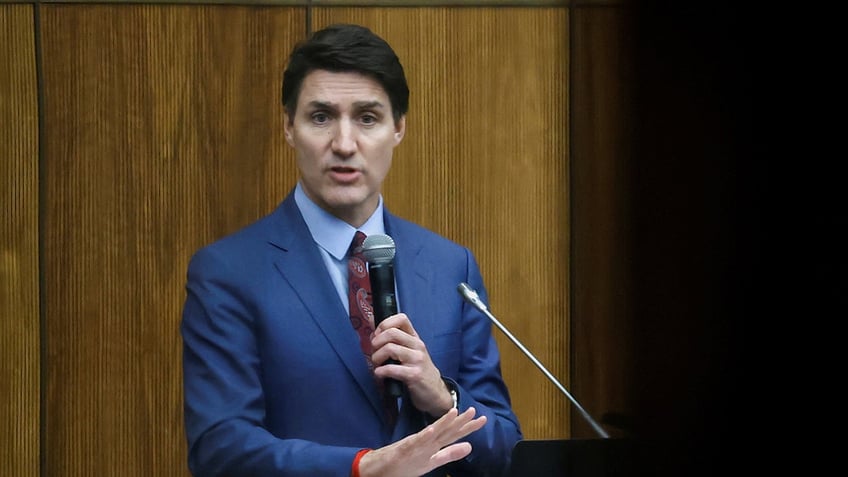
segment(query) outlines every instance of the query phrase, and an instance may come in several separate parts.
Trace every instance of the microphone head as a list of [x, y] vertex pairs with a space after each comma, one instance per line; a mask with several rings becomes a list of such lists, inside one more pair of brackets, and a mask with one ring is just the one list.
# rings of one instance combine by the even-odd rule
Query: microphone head
[[457, 290], [464, 300], [477, 308], [481, 311], [486, 312], [488, 308], [480, 299], [478, 293], [466, 283], [462, 282], [457, 286]]
[[374, 234], [366, 237], [362, 245], [362, 253], [368, 263], [377, 265], [391, 263], [396, 253], [395, 242], [390, 236], [381, 234]]
[[466, 301], [473, 302], [478, 296], [475, 290], [473, 290], [467, 283], [463, 282], [457, 286], [457, 290], [460, 294]]

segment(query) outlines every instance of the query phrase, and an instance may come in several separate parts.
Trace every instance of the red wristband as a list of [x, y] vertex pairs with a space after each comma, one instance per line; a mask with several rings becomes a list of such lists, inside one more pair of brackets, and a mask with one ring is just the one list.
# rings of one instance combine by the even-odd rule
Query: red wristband
[[359, 464], [362, 457], [373, 449], [361, 449], [355, 456], [352, 464], [351, 473], [351, 477], [360, 477], [359, 468]]

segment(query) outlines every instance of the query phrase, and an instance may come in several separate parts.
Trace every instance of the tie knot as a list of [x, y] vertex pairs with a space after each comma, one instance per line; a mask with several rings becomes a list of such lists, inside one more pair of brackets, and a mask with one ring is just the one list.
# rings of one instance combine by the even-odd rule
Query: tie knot
[[356, 254], [361, 253], [361, 248], [366, 236], [363, 232], [357, 230], [352, 241], [350, 248], [350, 254]]

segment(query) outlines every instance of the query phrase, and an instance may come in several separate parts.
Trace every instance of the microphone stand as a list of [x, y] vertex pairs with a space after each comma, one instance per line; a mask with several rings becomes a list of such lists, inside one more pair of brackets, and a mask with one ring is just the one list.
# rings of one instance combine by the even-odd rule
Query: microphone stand
[[460, 283], [457, 288], [458, 291], [466, 301], [483, 313], [523, 352], [545, 375], [572, 403], [600, 437], [608, 439], [609, 435], [590, 415], [555, 377], [538, 360], [518, 339], [513, 336], [505, 326], [501, 324], [497, 318], [489, 311], [487, 306], [481, 301], [477, 292], [465, 283]]

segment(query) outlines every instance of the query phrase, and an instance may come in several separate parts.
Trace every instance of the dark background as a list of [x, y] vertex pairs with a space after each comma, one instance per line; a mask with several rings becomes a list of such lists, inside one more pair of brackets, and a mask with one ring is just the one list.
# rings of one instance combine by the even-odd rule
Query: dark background
[[767, 170], [759, 161], [753, 135], [754, 62], [762, 58], [753, 46], [760, 34], [758, 17], [734, 4], [688, 5], [670, 2], [642, 2], [634, 14], [633, 110], [636, 114], [629, 202], [632, 225], [629, 240], [636, 336], [635, 369], [639, 371], [635, 419], [631, 422], [633, 434], [657, 444], [651, 460], [669, 475], [713, 475], [718, 471], [741, 470], [742, 444], [761, 431], [756, 424], [756, 410], [750, 406], [748, 372], [742, 350], [753, 347], [745, 333], [759, 311], [755, 305], [760, 292], [755, 274], [760, 270], [764, 213], [760, 199], [765, 191]]

